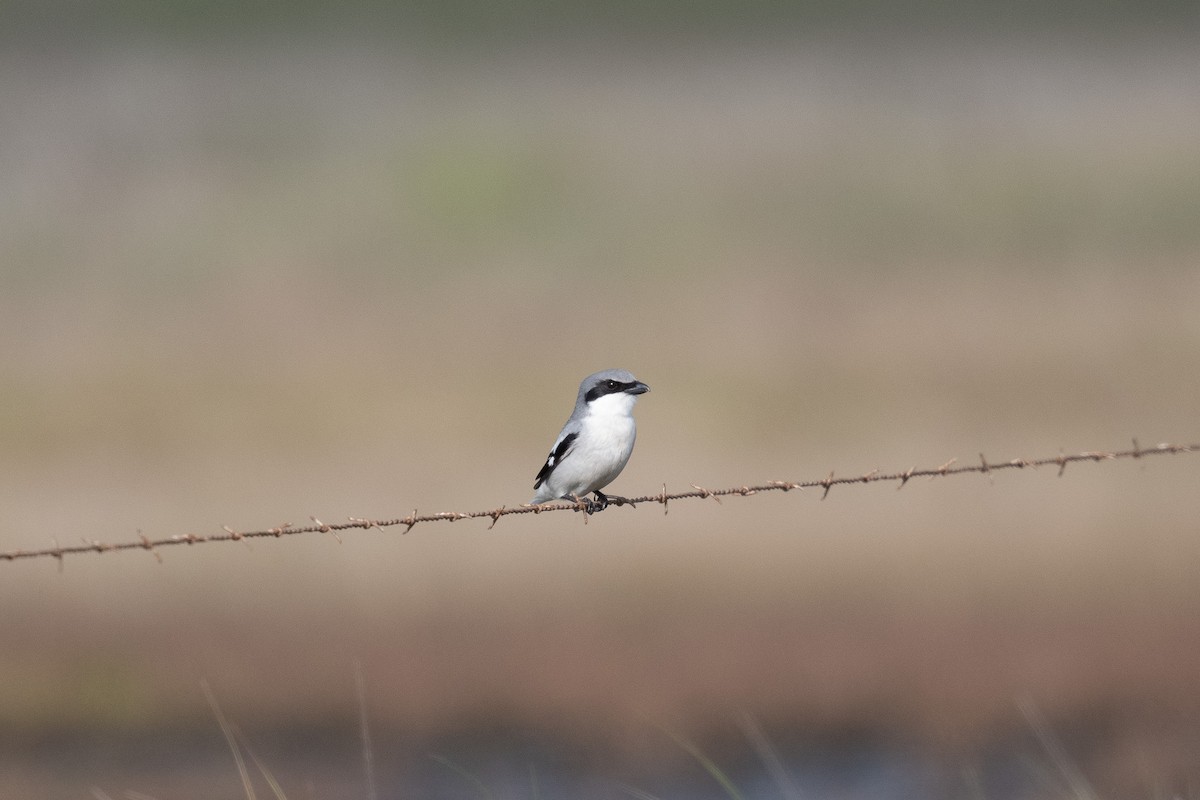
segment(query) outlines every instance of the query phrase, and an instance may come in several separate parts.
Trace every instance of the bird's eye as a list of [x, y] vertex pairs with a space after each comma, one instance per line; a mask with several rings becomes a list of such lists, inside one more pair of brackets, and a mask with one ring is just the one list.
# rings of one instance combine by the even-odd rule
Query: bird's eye
[[606, 385], [608, 389], [613, 390], [618, 389], [618, 384], [615, 380], [611, 380], [606, 381]]

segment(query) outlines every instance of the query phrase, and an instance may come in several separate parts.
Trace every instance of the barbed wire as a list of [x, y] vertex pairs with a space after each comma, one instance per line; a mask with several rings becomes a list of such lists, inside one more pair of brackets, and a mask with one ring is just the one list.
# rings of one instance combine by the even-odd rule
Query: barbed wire
[[[670, 500], [712, 499], [718, 502], [725, 496], [752, 496], [763, 492], [820, 489], [822, 501], [833, 487], [896, 481], [900, 490], [913, 478], [933, 478], [972, 473], [987, 474], [1003, 470], [1058, 466], [1057, 476], [1061, 476], [1069, 463], [1096, 462], [1198, 452], [1200, 444], [1181, 445], [1164, 443], [1143, 449], [1134, 438], [1131, 449], [1116, 451], [1091, 451], [1034, 459], [1016, 459], [992, 463], [981, 453], [978, 464], [957, 465], [958, 458], [952, 459], [937, 467], [885, 473], [877, 469], [860, 475], [838, 477], [831, 471], [824, 479], [803, 481], [769, 481], [763, 484], [711, 489], [692, 484], [690, 491], [668, 493], [665, 483], [659, 493], [630, 498], [608, 497], [615, 506], [660, 503], [666, 514]], [[158, 547], [240, 541], [257, 538], [273, 538], [306, 533], [331, 533], [340, 542], [339, 531], [404, 526], [406, 534], [420, 523], [486, 518], [492, 519], [489, 531], [503, 516], [585, 510], [587, 503], [581, 501], [516, 506], [469, 512], [443, 512], [421, 515], [416, 511], [403, 518], [375, 519], [348, 517], [346, 522], [326, 523], [312, 516], [310, 525], [294, 526], [289, 523], [267, 529], [242, 532], [223, 525], [223, 533], [203, 535], [190, 533], [155, 539], [142, 535], [137, 540], [109, 543], [83, 538], [81, 544], [28, 550], [22, 549], [0, 552], [0, 560], [9, 562], [23, 559], [56, 558], [61, 568], [64, 557], [70, 555], [136, 550], [148, 550], [161, 562]]]

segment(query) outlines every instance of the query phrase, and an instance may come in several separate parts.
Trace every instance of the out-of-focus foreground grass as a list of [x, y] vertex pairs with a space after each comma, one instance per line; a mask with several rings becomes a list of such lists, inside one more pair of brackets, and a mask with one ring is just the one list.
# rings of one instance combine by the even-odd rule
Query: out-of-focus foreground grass
[[[641, 439], [618, 494], [937, 465], [952, 457], [1001, 459], [1197, 438], [1200, 329], [1200, 72], [1191, 41], [1123, 41], [774, 36], [767, 41], [550, 41], [467, 51], [341, 38], [7, 50], [0, 57], [0, 335], [0, 549], [251, 527], [520, 504], [584, 373], [625, 366], [654, 387], [638, 406]], [[126, 786], [165, 796], [186, 781], [188, 748], [217, 734], [197, 681], [203, 675], [264, 751], [303, 764], [307, 747], [355, 740], [354, 660], [362, 662], [383, 762], [436, 741], [552, 739], [597, 770], [683, 759], [652, 725], [674, 725], [722, 755], [746, 708], [782, 742], [885, 742], [957, 766], [1026, 737], [1013, 698], [1030, 696], [1062, 731], [1094, 781], [1113, 790], [1197, 780], [1200, 461], [1183, 457], [984, 477], [784, 495], [609, 511], [590, 520], [564, 514], [421, 527], [172, 550], [32, 563], [0, 563], [0, 738], [10, 787]]]

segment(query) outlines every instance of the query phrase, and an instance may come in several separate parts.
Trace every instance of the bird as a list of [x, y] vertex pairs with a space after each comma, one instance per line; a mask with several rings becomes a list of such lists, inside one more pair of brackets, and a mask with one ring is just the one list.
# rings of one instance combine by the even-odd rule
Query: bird
[[[605, 509], [610, 501], [620, 505], [626, 500], [600, 492], [619, 475], [629, 460], [636, 438], [636, 426], [632, 411], [639, 395], [651, 390], [626, 369], [608, 369], [591, 374], [581, 382], [573, 411], [559, 434], [534, 482], [535, 495], [529, 504], [538, 504], [561, 499], [578, 503], [588, 515]], [[584, 499], [589, 492], [595, 494], [595, 500]]]

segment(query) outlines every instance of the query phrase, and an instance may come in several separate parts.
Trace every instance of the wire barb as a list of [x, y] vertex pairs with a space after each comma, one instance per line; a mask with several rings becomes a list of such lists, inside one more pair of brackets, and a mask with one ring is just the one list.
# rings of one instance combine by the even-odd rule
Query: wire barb
[[492, 517], [492, 521], [487, 530], [492, 530], [500, 518], [505, 514], [506, 506], [502, 506], [486, 515]]
[[[241, 541], [248, 545], [252, 538], [279, 537], [308, 533], [330, 533], [341, 543], [339, 532], [350, 529], [365, 529], [403, 526], [405, 535], [418, 523], [490, 517], [490, 531], [502, 516], [582, 509], [586, 501], [537, 505], [503, 506], [491, 510], [468, 512], [444, 512], [422, 515], [416, 509], [407, 517], [384, 520], [348, 517], [346, 522], [329, 524], [311, 516], [312, 525], [293, 526], [289, 523], [257, 531], [239, 531], [229, 526], [222, 526], [222, 533], [211, 535], [184, 533], [154, 540], [139, 531], [137, 540], [109, 543], [84, 537], [78, 545], [61, 546], [56, 539], [51, 539], [53, 546], [43, 549], [18, 549], [0, 552], [0, 562], [53, 557], [62, 571], [65, 556], [139, 549], [149, 551], [161, 562], [160, 548], [172, 545], [190, 545], [221, 541]], [[991, 464], [981, 452], [979, 465], [955, 466], [957, 459], [952, 459], [933, 469], [910, 468], [903, 472], [882, 473], [878, 468], [854, 477], [836, 478], [832, 471], [824, 479], [799, 482], [774, 480], [758, 485], [746, 485], [714, 490], [691, 484], [693, 491], [669, 494], [665, 482], [658, 494], [623, 499], [613, 505], [634, 505], [641, 502], [660, 502], [666, 515], [670, 500], [711, 498], [719, 503], [724, 495], [750, 496], [769, 491], [789, 492], [793, 489], [822, 488], [822, 501], [827, 497], [832, 486], [896, 481], [901, 489], [914, 477], [934, 478], [975, 472], [989, 477], [1000, 470], [1057, 465], [1060, 477], [1068, 464], [1083, 461], [1096, 463], [1121, 459], [1143, 459], [1153, 455], [1188, 454], [1200, 451], [1200, 444], [1181, 445], [1162, 443], [1150, 448], [1141, 446], [1135, 437], [1131, 449], [1119, 451], [1084, 451], [1070, 456], [1060, 451], [1057, 456], [1030, 460], [1018, 459]]]
[[831, 470], [826, 479], [818, 484], [824, 487], [824, 490], [820, 500], [825, 500], [829, 493], [831, 487], [834, 483], [834, 471]]
[[140, 541], [144, 549], [150, 552], [154, 556], [158, 563], [163, 563], [162, 555], [156, 551], [154, 543], [140, 530], [138, 532]]

